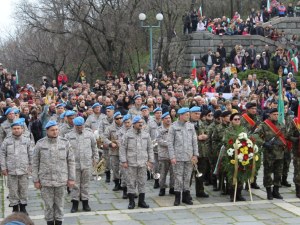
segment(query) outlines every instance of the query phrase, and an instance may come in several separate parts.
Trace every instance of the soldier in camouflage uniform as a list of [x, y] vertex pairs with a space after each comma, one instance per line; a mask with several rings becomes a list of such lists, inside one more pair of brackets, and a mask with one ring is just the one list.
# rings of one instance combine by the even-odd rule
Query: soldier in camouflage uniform
[[50, 119], [50, 120], [54, 120], [55, 121], [59, 124], [65, 123], [64, 122], [64, 118], [59, 117], [65, 112], [65, 104], [61, 103], [61, 104], [56, 105], [56, 114], [53, 115]]
[[84, 127], [84, 119], [81, 117], [76, 117], [73, 121], [74, 129], [65, 136], [70, 143], [75, 157], [76, 171], [76, 179], [74, 187], [71, 191], [72, 202], [72, 206], [71, 213], [74, 213], [78, 211], [78, 204], [80, 199], [82, 202], [84, 212], [85, 211], [92, 211], [88, 203], [89, 197], [89, 185], [91, 172], [90, 170], [92, 165], [95, 166], [99, 158], [99, 157], [96, 145], [96, 140], [91, 129]]
[[[246, 113], [242, 115], [241, 120], [241, 125], [245, 127], [247, 129], [247, 133], [250, 134], [252, 134], [261, 122], [259, 117], [257, 115], [257, 107], [256, 103], [248, 102], [246, 105]], [[255, 176], [254, 179], [253, 183], [251, 183], [251, 188], [256, 189], [260, 189], [260, 188], [257, 183], [257, 176]], [[248, 189], [248, 185], [246, 183], [246, 189]]]
[[127, 131], [123, 138], [123, 141], [120, 150], [120, 160], [123, 167], [127, 169], [127, 182], [128, 194], [129, 202], [128, 209], [132, 209], [135, 207], [134, 196], [137, 186], [139, 194], [138, 206], [144, 208], [150, 208], [145, 202], [145, 189], [146, 177], [147, 165], [152, 169], [154, 161], [154, 156], [152, 144], [151, 139], [149, 134], [142, 129], [143, 125], [143, 119], [139, 116], [133, 117], [133, 128]]
[[142, 99], [141, 95], [136, 95], [134, 98], [135, 103], [134, 106], [133, 106], [129, 109], [128, 114], [129, 114], [133, 117], [139, 115], [141, 115]]
[[157, 136], [156, 140], [158, 144], [158, 149], [159, 171], [160, 177], [159, 181], [160, 189], [159, 196], [165, 196], [166, 181], [167, 175], [170, 170], [170, 175], [169, 194], [174, 194], [174, 176], [173, 169], [171, 165], [169, 156], [167, 140], [169, 127], [171, 126], [172, 122], [171, 118], [168, 112], [165, 112], [161, 117], [162, 121], [162, 125], [158, 128], [157, 132]]
[[28, 193], [28, 174], [31, 173], [32, 164], [33, 144], [29, 137], [26, 137], [23, 133], [24, 128], [25, 124], [23, 119], [19, 119], [11, 124], [12, 134], [5, 139], [1, 146], [1, 167], [3, 176], [8, 176], [8, 183], [10, 207], [13, 207], [13, 212], [19, 212], [27, 213], [26, 209]]
[[[125, 199], [129, 198], [128, 197], [127, 192], [127, 169], [126, 169], [121, 166], [121, 186], [123, 190], [123, 194], [122, 198]], [[123, 141], [123, 137], [128, 130], [133, 127], [132, 126], [131, 116], [128, 114], [123, 117], [123, 122], [122, 131], [119, 133], [123, 135], [122, 137], [120, 137]]]
[[74, 155], [68, 140], [59, 136], [58, 135], [58, 127], [56, 121], [49, 121], [46, 125], [47, 136], [39, 140], [35, 146], [33, 158], [33, 170], [32, 175], [35, 188], [41, 189], [41, 196], [44, 202], [45, 212], [45, 220], [47, 221], [47, 225], [61, 225], [63, 218], [64, 197], [65, 193], [65, 186], [73, 187], [75, 183], [75, 162]]
[[93, 111], [93, 115], [92, 113], [87, 119], [85, 123], [85, 127], [88, 128], [90, 128], [93, 132], [97, 130], [98, 129], [100, 120], [106, 115], [102, 114], [101, 113], [101, 105], [98, 103], [94, 103], [92, 107]]
[[293, 181], [295, 185], [296, 193], [296, 197], [300, 198], [300, 137], [300, 129], [299, 131], [294, 123], [289, 127], [288, 134], [289, 139], [293, 142], [293, 148], [292, 146], [293, 154], [293, 158], [294, 172]]
[[199, 156], [198, 149], [197, 136], [193, 125], [189, 121], [189, 117], [190, 117], [188, 108], [180, 108], [177, 113], [179, 116], [179, 120], [173, 123], [173, 125], [169, 128], [168, 139], [168, 144], [169, 156], [171, 160], [175, 178], [175, 198], [174, 205], [177, 206], [180, 204], [181, 196], [182, 191], [182, 202], [191, 205], [193, 204], [190, 193], [190, 180], [193, 169], [193, 163], [196, 164], [197, 162], [197, 157]]
[[[288, 175], [289, 171], [290, 163], [291, 163], [292, 153], [291, 151], [285, 151], [284, 154], [283, 167], [281, 184], [284, 186], [289, 187], [291, 187], [291, 185], [287, 180]], [[294, 124], [293, 123], [294, 115], [289, 114], [288, 109], [288, 105], [285, 105], [284, 111], [285, 109], [285, 114], [284, 119], [285, 117], [285, 122], [286, 130], [289, 131]]]
[[[106, 116], [105, 116], [100, 120], [99, 125], [98, 131], [100, 136], [101, 139], [104, 140], [104, 135], [105, 129], [113, 123], [114, 107], [115, 106], [107, 106], [106, 109]], [[106, 171], [105, 169], [106, 178], [105, 182], [108, 183], [110, 182], [111, 174], [111, 170], [110, 172], [111, 167], [110, 163], [109, 146], [106, 144], [104, 144], [103, 147], [103, 157], [105, 158], [106, 162]]]
[[114, 118], [114, 122], [109, 126], [105, 129], [104, 136], [104, 143], [109, 146], [109, 152], [111, 164], [111, 166], [113, 173], [113, 180], [115, 184], [115, 186], [112, 191], [117, 191], [123, 189], [121, 188], [120, 173], [120, 169], [119, 148], [122, 141], [123, 134], [120, 133], [124, 131], [122, 128], [122, 116], [120, 112], [116, 112], [113, 117]]
[[[272, 200], [274, 196], [274, 198], [283, 199], [279, 192], [279, 189], [281, 185], [281, 179], [283, 168], [283, 159], [286, 148], [282, 141], [278, 137], [270, 128], [264, 121], [259, 126], [255, 131], [262, 139], [264, 141], [263, 146], [263, 160], [264, 172], [263, 183], [265, 188], [266, 186], [267, 196], [268, 200]], [[286, 130], [285, 126], [278, 124], [278, 109], [273, 109], [269, 111], [270, 121], [282, 132], [285, 137], [286, 135]], [[274, 185], [273, 188], [273, 193], [272, 190], [272, 185]], [[272, 180], [272, 173], [274, 177]]]
[[[225, 111], [221, 113], [221, 124], [219, 119], [215, 120], [217, 125], [214, 129], [211, 135], [211, 139], [212, 145], [210, 160], [212, 179], [213, 187], [213, 191], [217, 191], [221, 188], [224, 194], [228, 194], [229, 187], [225, 187], [224, 180], [225, 182], [226, 176], [226, 175], [221, 166], [221, 161], [219, 164], [218, 168], [216, 168], [217, 164], [217, 162], [220, 152], [221, 148], [223, 145], [222, 138], [223, 140], [223, 135], [225, 131], [229, 127], [230, 123], [230, 119], [231, 111]], [[220, 188], [218, 188], [218, 178], [219, 180], [219, 186]]]
[[198, 150], [199, 154], [198, 161], [197, 165], [199, 172], [203, 174], [201, 177], [196, 177], [196, 173], [195, 176], [195, 183], [196, 197], [202, 197], [206, 198], [210, 196], [204, 191], [204, 174], [208, 172], [209, 174], [209, 169], [208, 154], [209, 148], [208, 150], [209, 145], [208, 140], [209, 140], [208, 129], [209, 128], [205, 121], [200, 121], [200, 113], [203, 119], [208, 114], [204, 111], [203, 111], [205, 116], [202, 116], [200, 107], [195, 106], [190, 109], [190, 121], [194, 126], [197, 135], [198, 145]]
[[66, 123], [62, 123], [59, 130], [59, 135], [64, 138], [66, 134], [72, 131], [74, 127], [73, 120], [75, 118], [76, 112], [74, 111], [69, 110], [65, 112], [65, 117], [67, 118], [67, 122]]
[[[154, 116], [154, 118], [150, 120], [149, 125], [149, 133], [153, 144], [154, 158], [154, 171], [152, 171], [156, 174], [159, 173], [159, 169], [158, 154], [157, 141], [156, 143], [157, 131], [158, 128], [161, 124], [161, 122], [162, 108], [156, 108], [153, 110]], [[159, 179], [155, 179], [154, 188], [155, 189], [159, 188]]]
[[15, 114], [14, 109], [10, 108], [9, 108], [5, 111], [5, 115], [7, 118], [8, 119], [4, 121], [0, 126], [0, 143], [2, 143], [4, 141], [5, 137], [12, 133], [11, 125], [15, 120]]

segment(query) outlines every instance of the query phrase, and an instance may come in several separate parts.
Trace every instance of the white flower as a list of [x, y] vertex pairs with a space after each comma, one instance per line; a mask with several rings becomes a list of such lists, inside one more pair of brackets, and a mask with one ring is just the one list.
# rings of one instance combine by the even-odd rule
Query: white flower
[[243, 132], [238, 135], [238, 139], [247, 139], [248, 137], [246, 133]]
[[233, 156], [235, 150], [231, 148], [227, 150], [228, 157], [229, 156]]
[[258, 147], [259, 146], [255, 145], [253, 147], [254, 152], [257, 153], [258, 151]]
[[252, 148], [253, 146], [253, 142], [249, 139], [247, 139], [247, 144], [248, 148]]
[[242, 162], [244, 157], [244, 154], [240, 153], [240, 155], [239, 153], [237, 157], [240, 162]]
[[251, 159], [253, 158], [253, 153], [249, 153], [248, 155], [250, 160]]

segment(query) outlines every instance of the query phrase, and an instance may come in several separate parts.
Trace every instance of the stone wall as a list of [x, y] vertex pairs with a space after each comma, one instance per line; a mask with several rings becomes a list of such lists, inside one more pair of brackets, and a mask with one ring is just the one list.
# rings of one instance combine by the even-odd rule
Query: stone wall
[[264, 24], [264, 26], [271, 24], [273, 28], [274, 27], [280, 31], [284, 30], [287, 35], [291, 34], [295, 34], [300, 35], [300, 17], [276, 17], [278, 18], [274, 18], [269, 22]]

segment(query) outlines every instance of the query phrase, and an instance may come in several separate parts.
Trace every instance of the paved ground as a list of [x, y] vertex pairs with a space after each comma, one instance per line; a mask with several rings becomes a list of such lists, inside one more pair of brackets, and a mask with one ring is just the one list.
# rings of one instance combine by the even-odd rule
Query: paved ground
[[[65, 219], [63, 224], [74, 225], [84, 225], [107, 224], [120, 225], [153, 224], [157, 225], [182, 224], [232, 224], [239, 225], [280, 224], [300, 224], [300, 199], [295, 197], [294, 185], [290, 188], [281, 188], [280, 190], [285, 200], [276, 200], [270, 201], [266, 200], [266, 194], [264, 189], [258, 190], [253, 190], [253, 202], [250, 201], [249, 193], [243, 190], [243, 195], [247, 198], [247, 202], [230, 203], [228, 196], [221, 196], [219, 192], [213, 192], [211, 185], [206, 188], [211, 197], [204, 199], [195, 198], [193, 189], [191, 194], [194, 198], [194, 206], [188, 206], [184, 205], [177, 207], [173, 207], [174, 196], [170, 196], [158, 197], [158, 189], [152, 189], [153, 181], [148, 181], [147, 187], [146, 201], [150, 205], [151, 209], [141, 209], [127, 210], [128, 200], [121, 199], [122, 193], [111, 191], [114, 183], [106, 184], [102, 181], [91, 181], [91, 194], [90, 205], [93, 211], [91, 212], [81, 212], [74, 214], [70, 213], [71, 204], [70, 201], [70, 196], [66, 196], [65, 211]], [[30, 197], [27, 209], [31, 217], [37, 225], [46, 224], [43, 218], [43, 209], [44, 205], [39, 192], [34, 189], [32, 183], [29, 188], [29, 195]], [[9, 215], [12, 209], [8, 207], [8, 201], [5, 197], [9, 191], [5, 189], [1, 191], [0, 198], [2, 202], [2, 217]], [[261, 172], [258, 178], [258, 182], [262, 187], [262, 177]], [[293, 177], [291, 173], [289, 179], [290, 183]]]

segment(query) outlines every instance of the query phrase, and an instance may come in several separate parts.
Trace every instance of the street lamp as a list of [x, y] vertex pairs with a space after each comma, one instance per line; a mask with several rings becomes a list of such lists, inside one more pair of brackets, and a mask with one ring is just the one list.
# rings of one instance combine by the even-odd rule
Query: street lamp
[[156, 20], [158, 21], [158, 25], [144, 25], [144, 21], [145, 21], [147, 17], [146, 16], [144, 13], [140, 13], [139, 15], [139, 19], [141, 22], [141, 27], [150, 29], [149, 30], [150, 38], [149, 44], [150, 42], [150, 64], [149, 66], [152, 71], [153, 69], [153, 47], [152, 40], [153, 32], [153, 28], [160, 28], [161, 22], [163, 20], [163, 16], [162, 13], [158, 13], [156, 16]]

